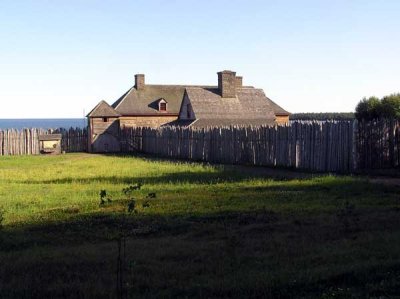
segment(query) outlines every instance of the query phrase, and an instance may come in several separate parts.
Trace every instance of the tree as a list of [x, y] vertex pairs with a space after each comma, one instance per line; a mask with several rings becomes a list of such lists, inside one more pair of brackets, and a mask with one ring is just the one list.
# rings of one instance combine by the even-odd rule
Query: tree
[[381, 106], [381, 102], [378, 98], [373, 96], [367, 99], [368, 98], [363, 98], [357, 105], [355, 111], [356, 109], [355, 115], [358, 120], [370, 120], [379, 118], [380, 114]]
[[398, 94], [392, 94], [388, 96], [383, 97], [381, 101], [381, 103], [380, 116], [384, 118], [394, 118], [399, 119], [400, 117], [400, 93], [396, 93]]

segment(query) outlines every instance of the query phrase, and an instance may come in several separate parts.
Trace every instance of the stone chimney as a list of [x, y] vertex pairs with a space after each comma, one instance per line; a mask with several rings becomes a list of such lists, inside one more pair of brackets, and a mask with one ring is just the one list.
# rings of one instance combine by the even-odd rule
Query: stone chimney
[[143, 90], [145, 86], [145, 75], [143, 74], [136, 74], [135, 77], [135, 88], [138, 90]]
[[241, 88], [243, 85], [243, 77], [241, 76], [236, 76], [236, 88]]
[[236, 96], [236, 72], [228, 71], [229, 70], [225, 70], [221, 72], [216, 73], [218, 74], [218, 88], [222, 97], [225, 98], [232, 98]]

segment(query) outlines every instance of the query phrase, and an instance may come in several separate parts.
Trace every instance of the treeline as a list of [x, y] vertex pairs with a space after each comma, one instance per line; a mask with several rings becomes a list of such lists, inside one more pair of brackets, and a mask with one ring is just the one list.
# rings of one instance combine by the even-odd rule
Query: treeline
[[291, 121], [292, 120], [322, 120], [320, 121], [329, 120], [352, 120], [355, 118], [355, 114], [352, 112], [328, 112], [326, 113], [295, 113], [290, 116]]
[[355, 115], [358, 120], [363, 120], [386, 119], [400, 119], [400, 93], [396, 93], [380, 98], [374, 96], [367, 98], [361, 100], [356, 107], [356, 111]]
[[363, 98], [357, 105], [355, 109], [355, 113], [351, 112], [337, 112], [315, 113], [295, 113], [290, 116], [290, 120], [305, 120], [309, 121], [314, 120], [318, 121], [333, 120], [351, 120], [355, 119], [368, 121], [382, 119], [392, 119], [400, 120], [400, 93], [395, 93], [381, 98], [373, 96], [367, 98]]

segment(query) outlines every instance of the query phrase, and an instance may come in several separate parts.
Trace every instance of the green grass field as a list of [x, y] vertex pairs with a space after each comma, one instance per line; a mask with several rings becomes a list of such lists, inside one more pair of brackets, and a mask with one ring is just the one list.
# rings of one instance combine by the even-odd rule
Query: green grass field
[[[400, 214], [399, 187], [369, 184], [364, 178], [320, 176], [252, 167], [234, 166], [219, 166], [154, 159], [147, 157], [77, 154], [69, 154], [60, 156], [0, 157], [0, 218], [2, 225], [0, 232], [0, 298], [272, 298], [400, 298]], [[132, 193], [135, 200], [135, 212], [128, 212], [131, 201], [121, 189], [141, 183], [141, 189]], [[100, 205], [99, 190], [105, 190], [110, 201]], [[155, 198], [145, 198], [150, 193], [155, 193]]]

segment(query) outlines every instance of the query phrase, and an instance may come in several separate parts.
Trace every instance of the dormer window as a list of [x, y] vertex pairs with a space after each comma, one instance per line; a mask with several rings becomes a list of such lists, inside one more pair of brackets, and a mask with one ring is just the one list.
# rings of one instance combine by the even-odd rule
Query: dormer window
[[165, 99], [160, 99], [158, 104], [159, 108], [159, 111], [162, 112], [166, 112], [167, 110], [167, 101], [166, 103]]

